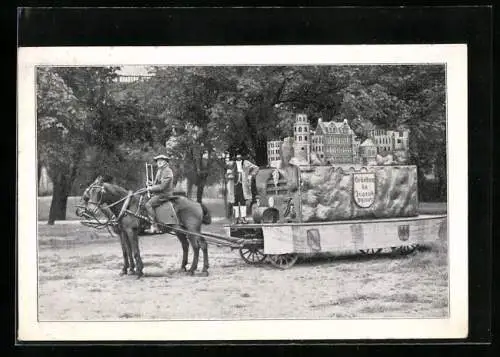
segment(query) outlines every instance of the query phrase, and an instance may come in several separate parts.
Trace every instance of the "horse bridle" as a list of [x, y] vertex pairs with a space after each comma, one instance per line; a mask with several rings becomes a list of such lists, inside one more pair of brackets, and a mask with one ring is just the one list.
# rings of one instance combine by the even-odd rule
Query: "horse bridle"
[[96, 207], [100, 207], [103, 196], [104, 189], [105, 191], [104, 185], [92, 184], [85, 190], [84, 195], [89, 193], [88, 192], [96, 188], [98, 188], [99, 189], [98, 194], [100, 194], [98, 202], [90, 201], [90, 195], [87, 196], [89, 196], [89, 200], [87, 200], [87, 204], [90, 203], [96, 206]]
[[[103, 228], [109, 225], [111, 218], [104, 222], [96, 215], [102, 210], [102, 200], [103, 196], [104, 186], [92, 183], [89, 187], [87, 187], [84, 192], [81, 201], [85, 201], [85, 205], [81, 204], [76, 206], [76, 216], [86, 219], [81, 221], [82, 224], [94, 228]], [[99, 189], [98, 195], [99, 199], [98, 202], [92, 201], [89, 192], [94, 189]], [[95, 207], [93, 209], [89, 209], [89, 204]]]
[[[136, 192], [129, 191], [128, 195], [106, 206], [105, 208], [109, 209], [123, 201], [123, 203], [118, 217], [108, 217], [107, 221], [101, 221], [97, 215], [99, 211], [103, 212], [102, 202], [105, 189], [104, 185], [92, 183], [83, 193], [82, 198], [88, 195], [85, 206], [81, 205], [77, 205], [77, 216], [84, 218], [86, 218], [86, 220], [81, 221], [82, 224], [88, 226], [95, 228], [109, 228], [110, 225], [113, 226], [117, 225], [119, 220], [123, 217], [127, 209], [132, 196], [141, 193], [142, 189]], [[91, 196], [88, 192], [94, 189], [100, 189], [96, 195], [100, 195], [97, 202], [89, 200]], [[89, 203], [96, 207], [92, 210], [89, 210], [88, 207]]]

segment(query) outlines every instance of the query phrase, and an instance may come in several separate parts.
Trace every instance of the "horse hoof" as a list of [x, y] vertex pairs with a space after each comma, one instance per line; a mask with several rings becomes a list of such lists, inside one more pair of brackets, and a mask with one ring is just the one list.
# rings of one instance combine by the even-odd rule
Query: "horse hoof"
[[200, 274], [200, 276], [205, 277], [209, 276], [209, 275], [208, 271], [202, 271]]
[[137, 272], [136, 280], [137, 279], [139, 279], [145, 275], [141, 272]]
[[187, 271], [185, 267], [181, 267], [183, 268], [180, 268], [178, 272], [181, 273], [186, 273]]
[[135, 275], [136, 273], [137, 272], [133, 269], [130, 269], [128, 274], [131, 275]]
[[127, 271], [126, 270], [122, 270], [119, 275], [122, 276], [127, 275]]
[[194, 276], [194, 271], [190, 270], [188, 270], [187, 272], [186, 270], [186, 275], [190, 276]]

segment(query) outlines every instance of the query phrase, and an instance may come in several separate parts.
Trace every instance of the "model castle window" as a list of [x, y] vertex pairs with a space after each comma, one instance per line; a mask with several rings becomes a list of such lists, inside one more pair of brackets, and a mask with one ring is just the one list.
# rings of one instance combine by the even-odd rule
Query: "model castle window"
[[[311, 156], [325, 164], [373, 164], [377, 155], [381, 155], [397, 153], [401, 157], [407, 157], [409, 130], [397, 131], [378, 129], [367, 131], [368, 138], [361, 142], [357, 137], [346, 119], [341, 122], [324, 122], [320, 117], [315, 131], [311, 130], [307, 114], [297, 114], [293, 130], [293, 143], [295, 158], [300, 162], [307, 165], [311, 163]], [[268, 141], [267, 146], [269, 166], [274, 166], [280, 159], [280, 149], [283, 141]]]

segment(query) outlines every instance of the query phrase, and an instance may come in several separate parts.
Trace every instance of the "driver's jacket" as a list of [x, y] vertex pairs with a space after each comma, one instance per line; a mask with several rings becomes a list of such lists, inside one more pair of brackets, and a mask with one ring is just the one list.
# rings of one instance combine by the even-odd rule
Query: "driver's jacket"
[[164, 166], [163, 168], [159, 168], [156, 174], [153, 184], [150, 188], [151, 192], [157, 195], [164, 196], [171, 196], [173, 189], [173, 173], [169, 166]]

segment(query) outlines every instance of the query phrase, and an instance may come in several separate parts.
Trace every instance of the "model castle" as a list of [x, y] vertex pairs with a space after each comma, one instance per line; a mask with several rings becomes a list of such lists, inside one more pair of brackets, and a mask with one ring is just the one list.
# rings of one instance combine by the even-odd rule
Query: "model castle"
[[[306, 114], [297, 114], [294, 125], [294, 136], [284, 139], [293, 143], [294, 157], [297, 163], [304, 166], [315, 165], [341, 165], [345, 164], [364, 165], [379, 165], [406, 164], [409, 145], [409, 130], [398, 131], [378, 129], [370, 130], [366, 133], [367, 138], [362, 143], [349, 125], [346, 119], [342, 122], [325, 122], [320, 118], [315, 130], [311, 130], [310, 124]], [[267, 141], [268, 165], [274, 167], [279, 164], [281, 158], [280, 151], [283, 141]]]

